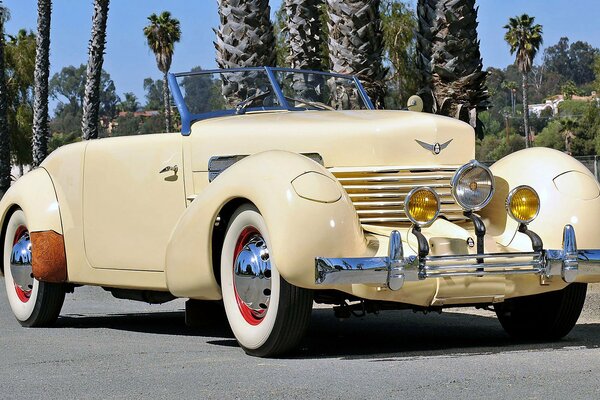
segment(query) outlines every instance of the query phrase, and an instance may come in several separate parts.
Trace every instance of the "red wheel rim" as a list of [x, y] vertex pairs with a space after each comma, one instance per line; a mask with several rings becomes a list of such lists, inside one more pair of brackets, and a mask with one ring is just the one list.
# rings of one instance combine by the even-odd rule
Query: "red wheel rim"
[[[233, 284], [234, 292], [237, 304], [241, 314], [245, 321], [251, 325], [256, 326], [262, 322], [266, 314], [267, 310], [261, 310], [257, 311], [250, 308], [241, 298], [238, 293], [235, 282]], [[257, 228], [250, 226], [244, 228], [240, 234], [236, 243], [233, 260], [233, 274], [235, 274], [235, 267], [238, 257], [250, 239], [257, 235], [261, 236]]]
[[[31, 299], [32, 289], [28, 290], [24, 290], [16, 284], [14, 284], [15, 291], [19, 299], [22, 303], [26, 303]], [[13, 246], [19, 241], [24, 234], [28, 232], [26, 226], [20, 225], [17, 229], [14, 236], [13, 241]]]

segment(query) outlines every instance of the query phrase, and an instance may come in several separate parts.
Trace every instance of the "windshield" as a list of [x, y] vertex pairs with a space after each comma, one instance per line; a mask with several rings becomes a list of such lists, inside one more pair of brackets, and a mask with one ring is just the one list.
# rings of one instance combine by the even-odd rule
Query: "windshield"
[[312, 110], [319, 110], [323, 111], [369, 109], [374, 108], [357, 79], [350, 76], [318, 72], [266, 67], [267, 68], [253, 68], [204, 71], [200, 70], [169, 76], [172, 93], [182, 118], [182, 132], [188, 135], [193, 121], [224, 115], [241, 115], [246, 113], [275, 110], [303, 111]]

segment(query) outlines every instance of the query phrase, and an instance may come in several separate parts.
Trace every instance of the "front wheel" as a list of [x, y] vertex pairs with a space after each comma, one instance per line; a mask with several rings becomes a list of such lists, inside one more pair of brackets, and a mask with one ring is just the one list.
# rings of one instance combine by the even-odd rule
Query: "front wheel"
[[583, 283], [573, 283], [562, 290], [511, 299], [495, 306], [495, 310], [500, 323], [508, 334], [515, 339], [530, 340], [558, 340], [567, 335], [575, 325], [580, 315], [586, 298], [587, 284]]
[[54, 323], [58, 317], [64, 301], [65, 293], [63, 286], [59, 284], [40, 282], [33, 277], [32, 266], [31, 242], [25, 215], [22, 210], [16, 210], [9, 219], [4, 240], [4, 258], [3, 263], [5, 278], [5, 283], [8, 300], [13, 313], [21, 325], [28, 327], [48, 326]]
[[262, 357], [275, 356], [294, 349], [302, 339], [309, 325], [312, 306], [312, 291], [291, 285], [281, 277], [270, 255], [270, 242], [266, 223], [257, 209], [251, 205], [243, 205], [236, 210], [227, 228], [221, 255], [221, 280], [223, 300], [228, 321], [237, 341], [247, 354]]

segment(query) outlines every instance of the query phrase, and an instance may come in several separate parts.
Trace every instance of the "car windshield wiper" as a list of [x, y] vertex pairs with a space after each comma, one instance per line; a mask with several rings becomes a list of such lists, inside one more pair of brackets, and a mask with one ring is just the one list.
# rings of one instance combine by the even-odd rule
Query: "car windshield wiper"
[[286, 100], [288, 100], [303, 104], [309, 106], [314, 107], [321, 110], [327, 110], [334, 111], [336, 110], [332, 107], [324, 103], [320, 102], [307, 100], [299, 98], [287, 97], [286, 95]]
[[235, 114], [237, 115], [244, 114], [247, 107], [254, 103], [256, 101], [264, 98], [271, 94], [271, 93], [268, 89], [267, 91], [253, 95], [253, 96], [247, 98], [236, 105], [235, 110]]

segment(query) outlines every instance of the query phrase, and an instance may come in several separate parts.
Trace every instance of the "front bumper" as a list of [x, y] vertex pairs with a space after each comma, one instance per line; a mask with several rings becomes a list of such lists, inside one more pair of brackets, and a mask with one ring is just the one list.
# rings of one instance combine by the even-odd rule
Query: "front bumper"
[[575, 231], [571, 225], [565, 225], [563, 233], [563, 248], [559, 250], [544, 250], [528, 252], [438, 256], [429, 256], [421, 257], [413, 255], [404, 257], [401, 237], [399, 231], [393, 231], [390, 236], [388, 257], [354, 258], [316, 258], [316, 284], [332, 287], [351, 284], [386, 286], [393, 291], [401, 289], [405, 281], [417, 281], [431, 278], [499, 275], [538, 275], [545, 280], [558, 275], [567, 283], [574, 282], [579, 275], [600, 275], [600, 249], [577, 250]]

